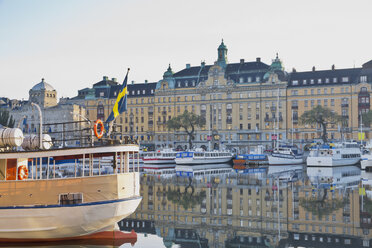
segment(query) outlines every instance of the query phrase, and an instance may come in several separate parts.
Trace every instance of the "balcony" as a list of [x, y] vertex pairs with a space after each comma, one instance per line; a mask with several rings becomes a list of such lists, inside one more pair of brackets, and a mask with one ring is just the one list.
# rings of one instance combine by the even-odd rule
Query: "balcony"
[[270, 107], [271, 112], [275, 112], [276, 111], [276, 107], [275, 106], [271, 106], [273, 107]]
[[349, 107], [349, 104], [347, 103], [341, 103], [341, 107], [345, 107], [343, 108]]
[[148, 123], [148, 125], [153, 125], [153, 121], [151, 120], [149, 120]]
[[292, 109], [298, 109], [298, 105], [292, 105]]
[[162, 115], [166, 115], [167, 113], [167, 111], [162, 111], [161, 113]]

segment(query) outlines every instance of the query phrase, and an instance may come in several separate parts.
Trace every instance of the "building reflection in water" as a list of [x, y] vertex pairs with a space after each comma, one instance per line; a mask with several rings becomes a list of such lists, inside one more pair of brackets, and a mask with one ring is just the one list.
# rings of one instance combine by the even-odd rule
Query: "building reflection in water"
[[372, 221], [371, 223], [372, 202], [368, 196], [370, 185], [366, 183], [362, 184], [360, 169], [356, 167], [336, 168], [326, 171], [322, 168], [314, 168], [280, 166], [275, 168], [270, 167], [257, 173], [238, 173], [233, 170], [229, 173], [220, 173], [190, 177], [151, 175], [143, 174], [141, 180], [141, 193], [143, 199], [137, 211], [128, 218], [119, 223], [121, 229], [130, 231], [132, 229], [140, 233], [155, 234], [163, 238], [164, 246], [169, 247], [176, 243], [182, 247], [286, 247], [290, 246], [321, 247], [370, 247]]

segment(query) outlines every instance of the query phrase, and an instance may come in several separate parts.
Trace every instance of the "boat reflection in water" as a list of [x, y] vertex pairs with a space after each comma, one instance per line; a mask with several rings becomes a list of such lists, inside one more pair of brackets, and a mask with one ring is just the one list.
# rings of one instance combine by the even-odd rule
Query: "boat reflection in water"
[[[242, 173], [233, 169], [228, 173], [219, 173], [200, 176], [186, 176], [175, 175], [164, 177], [148, 174], [141, 178], [141, 193], [143, 199], [136, 212], [119, 223], [120, 229], [128, 231], [132, 230], [149, 235], [148, 240], [156, 235], [163, 240], [163, 247], [171, 247], [176, 244], [180, 247], [339, 247], [372, 247], [372, 215], [371, 186], [361, 183], [360, 169], [356, 167], [339, 167], [330, 172], [319, 171], [315, 168], [307, 169], [302, 165], [297, 166], [279, 166], [255, 173]], [[141, 245], [140, 239], [136, 247], [152, 247]]]

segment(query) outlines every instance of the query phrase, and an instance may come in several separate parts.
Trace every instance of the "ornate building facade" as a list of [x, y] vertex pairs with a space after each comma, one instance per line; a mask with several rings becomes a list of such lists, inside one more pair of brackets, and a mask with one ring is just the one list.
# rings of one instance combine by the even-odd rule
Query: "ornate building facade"
[[[118, 137], [127, 136], [138, 138], [142, 145], [154, 148], [169, 147], [184, 148], [188, 143], [188, 137], [183, 130], [174, 131], [167, 129], [166, 124], [169, 119], [181, 114], [186, 110], [205, 117], [206, 125], [196, 130], [194, 143], [196, 147], [237, 149], [244, 152], [259, 144], [264, 144], [268, 149], [276, 139], [287, 141], [291, 139], [300, 144], [320, 137], [320, 129], [315, 126], [301, 126], [298, 119], [303, 112], [317, 105], [328, 107], [344, 117], [342, 123], [329, 123], [330, 139], [351, 138], [356, 139], [359, 126], [360, 113], [364, 113], [370, 110], [369, 97], [371, 90], [372, 75], [371, 62], [365, 63], [362, 68], [334, 69], [322, 71], [296, 72], [295, 70], [290, 73], [286, 72], [281, 61], [277, 55], [270, 65], [263, 63], [259, 57], [254, 61], [247, 62], [242, 58], [239, 63], [228, 63], [227, 48], [223, 41], [217, 49], [217, 61], [209, 66], [204, 62], [197, 66], [186, 65], [184, 69], [174, 73], [170, 65], [159, 82], [128, 84], [128, 111], [123, 113], [116, 120], [116, 131]], [[81, 105], [87, 109], [89, 119], [106, 119], [112, 110], [120, 85], [116, 80], [105, 77], [90, 88], [79, 90], [77, 97], [64, 100]], [[368, 132], [369, 128], [363, 127]]]

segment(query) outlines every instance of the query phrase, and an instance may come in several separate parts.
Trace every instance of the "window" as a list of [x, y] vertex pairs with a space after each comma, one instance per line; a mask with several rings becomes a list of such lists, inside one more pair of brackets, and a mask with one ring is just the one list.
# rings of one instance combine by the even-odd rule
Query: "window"
[[331, 106], [335, 106], [335, 99], [331, 99]]
[[331, 94], [334, 94], [334, 88], [331, 88]]
[[366, 83], [367, 81], [367, 76], [360, 76], [360, 82], [362, 83]]
[[318, 79], [318, 84], [322, 83], [322, 79]]
[[292, 85], [298, 85], [298, 80], [293, 80], [292, 83]]
[[329, 78], [326, 78], [325, 81], [325, 83], [329, 83], [330, 82]]
[[303, 81], [303, 85], [306, 85], [307, 84], [307, 80], [305, 78]]
[[329, 93], [327, 92], [327, 88], [324, 89], [324, 94], [325, 94]]
[[260, 77], [256, 77], [256, 82], [259, 82], [260, 81]]
[[311, 89], [311, 95], [314, 95], [314, 89]]
[[328, 99], [324, 99], [324, 107], [327, 107], [328, 105]]
[[335, 76], [333, 79], [333, 83], [337, 83], [337, 78]]
[[310, 84], [314, 84], [314, 79], [310, 79]]
[[305, 100], [304, 102], [304, 106], [307, 107], [308, 107], [308, 100]]
[[342, 77], [342, 82], [348, 82], [349, 81], [349, 77]]
[[317, 93], [318, 95], [321, 94], [321, 89], [317, 89]]

